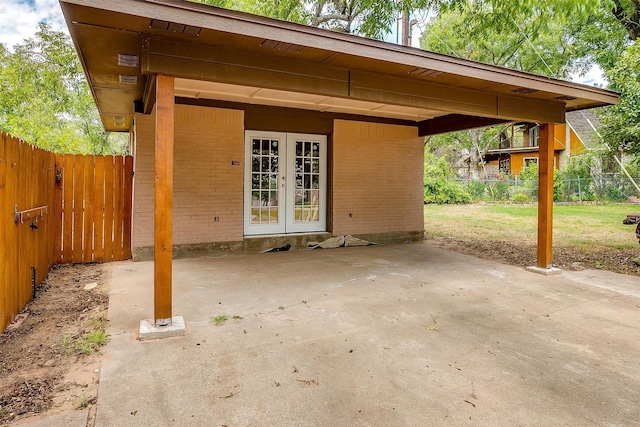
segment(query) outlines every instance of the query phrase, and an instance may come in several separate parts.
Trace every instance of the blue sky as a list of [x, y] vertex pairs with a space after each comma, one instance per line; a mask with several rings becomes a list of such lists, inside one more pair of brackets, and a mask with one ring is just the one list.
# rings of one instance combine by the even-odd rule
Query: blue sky
[[58, 0], [0, 0], [0, 42], [10, 49], [14, 45], [33, 35], [37, 29], [37, 22], [44, 21], [50, 23], [56, 30], [66, 30], [63, 16], [59, 5]]
[[[0, 0], [0, 42], [9, 48], [33, 35], [37, 29], [38, 22], [43, 21], [51, 24], [57, 30], [67, 31], [58, 0]], [[591, 85], [602, 84], [602, 73], [600, 69], [595, 67], [584, 77], [573, 76], [573, 81]], [[418, 47], [420, 32], [424, 29], [423, 24], [426, 18], [422, 16], [414, 30], [413, 39], [413, 46]], [[390, 42], [396, 42], [397, 35], [393, 32], [385, 39]]]

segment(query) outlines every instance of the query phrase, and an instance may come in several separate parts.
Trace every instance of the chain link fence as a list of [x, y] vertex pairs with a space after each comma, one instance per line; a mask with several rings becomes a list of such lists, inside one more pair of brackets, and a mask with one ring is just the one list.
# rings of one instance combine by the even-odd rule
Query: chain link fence
[[[625, 175], [606, 175], [596, 178], [586, 178], [554, 179], [554, 202], [578, 202], [599, 201], [620, 202], [627, 201], [630, 196], [640, 197], [638, 190]], [[528, 203], [537, 201], [538, 193], [538, 180], [521, 180], [517, 178], [506, 179], [472, 180], [456, 179], [448, 182], [468, 192], [474, 201], [510, 201], [516, 203]], [[634, 178], [635, 183], [640, 186], [640, 178]]]

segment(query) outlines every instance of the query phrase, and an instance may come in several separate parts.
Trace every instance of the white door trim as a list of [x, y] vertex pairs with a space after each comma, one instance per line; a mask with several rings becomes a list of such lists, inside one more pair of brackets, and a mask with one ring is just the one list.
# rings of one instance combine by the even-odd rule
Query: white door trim
[[[327, 165], [327, 137], [322, 135], [289, 133], [246, 130], [245, 135], [244, 207], [244, 235], [257, 235], [314, 232], [326, 232], [327, 207], [327, 179], [326, 175]], [[273, 150], [266, 154], [261, 149], [257, 154], [261, 163], [267, 156], [271, 166], [268, 172], [269, 180], [262, 173], [258, 188], [254, 188], [253, 154], [253, 143], [254, 139], [277, 141], [277, 160], [278, 170], [277, 177], [273, 180]], [[277, 222], [269, 222], [265, 224], [257, 224], [252, 221], [258, 212], [269, 214], [270, 219], [275, 211], [277, 212]], [[311, 153], [305, 152], [300, 156], [296, 149], [300, 144], [304, 147], [306, 142], [313, 148]], [[272, 188], [275, 180], [278, 188]], [[271, 204], [277, 199], [277, 207]], [[272, 192], [277, 191], [277, 195]]]

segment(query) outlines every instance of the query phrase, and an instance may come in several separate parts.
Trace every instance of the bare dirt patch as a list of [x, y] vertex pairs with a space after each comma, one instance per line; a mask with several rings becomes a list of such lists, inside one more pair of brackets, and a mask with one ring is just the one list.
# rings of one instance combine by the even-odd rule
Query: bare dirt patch
[[[89, 408], [88, 425], [93, 425], [97, 397], [100, 363], [100, 348], [107, 339], [105, 331], [108, 303], [108, 269], [100, 264], [89, 265], [55, 266], [38, 290], [38, 297], [29, 304], [0, 337], [0, 424], [5, 425], [29, 418], [41, 417], [45, 412], [49, 415]], [[95, 289], [88, 291], [83, 288], [90, 283], [98, 283]]]
[[[640, 249], [620, 249], [608, 247], [593, 246], [588, 248], [584, 248], [570, 245], [553, 245], [553, 266], [566, 270], [601, 269], [623, 274], [640, 276], [640, 268], [632, 261], [640, 255]], [[537, 257], [537, 244], [530, 242], [516, 242], [450, 238], [446, 237], [442, 238], [437, 237], [428, 239], [435, 247], [467, 254], [480, 258], [502, 262], [513, 265], [524, 266], [535, 265]]]

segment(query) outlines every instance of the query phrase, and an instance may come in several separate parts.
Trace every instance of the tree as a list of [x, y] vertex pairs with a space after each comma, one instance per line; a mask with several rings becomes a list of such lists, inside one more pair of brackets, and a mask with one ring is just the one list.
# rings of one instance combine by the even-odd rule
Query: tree
[[22, 44], [16, 45], [13, 53], [0, 44], [0, 129], [43, 148], [59, 152], [92, 153], [103, 153], [122, 152], [126, 144], [126, 136], [117, 136], [104, 131], [81, 66], [72, 42], [64, 33], [55, 31], [47, 24], [41, 23], [37, 32], [33, 38], [26, 39]]
[[197, 2], [239, 10], [261, 15], [300, 23], [341, 32], [351, 33], [374, 38], [382, 38], [389, 33], [399, 13], [404, 10], [408, 12], [418, 9], [426, 9], [432, 7], [436, 7], [440, 4], [440, 0], [297, 0], [241, 0], [237, 1], [227, 0], [190, 0]]
[[[565, 77], [585, 66], [583, 49], [574, 43], [579, 26], [567, 26], [564, 21], [549, 19], [547, 9], [531, 10], [519, 15], [511, 14], [509, 20], [494, 18], [495, 8], [487, 2], [474, 2], [468, 1], [442, 11], [429, 22], [421, 40], [422, 47], [429, 50], [496, 65], [544, 75]], [[483, 167], [483, 158], [487, 151], [498, 142], [499, 126], [485, 129], [460, 132], [447, 136], [434, 137], [429, 144], [440, 145], [451, 138], [464, 149], [457, 152], [469, 157], [469, 177], [476, 180], [481, 176], [488, 178]]]
[[575, 41], [583, 26], [577, 25], [567, 26], [565, 20], [552, 17], [548, 8], [526, 9], [517, 14], [513, 11], [498, 20], [496, 8], [487, 2], [469, 1], [443, 11], [428, 23], [427, 28], [421, 39], [421, 46], [425, 49], [452, 55], [463, 58], [533, 73], [556, 77], [565, 77], [571, 73], [585, 68], [587, 64], [582, 61], [584, 54], [582, 46], [576, 45]]
[[603, 126], [601, 130], [602, 139], [617, 150], [623, 151], [634, 156], [636, 162], [640, 161], [640, 42], [636, 42], [627, 49], [613, 68], [608, 73], [611, 89], [621, 93], [619, 104], [605, 109], [600, 116]]
[[622, 25], [626, 30], [630, 39], [636, 41], [640, 36], [640, 1], [636, 0], [612, 0], [613, 6], [611, 10], [613, 15]]
[[204, 0], [189, 0], [194, 2], [243, 11], [258, 15], [295, 22], [306, 23], [307, 18], [304, 8], [304, 1], [300, 0]]

